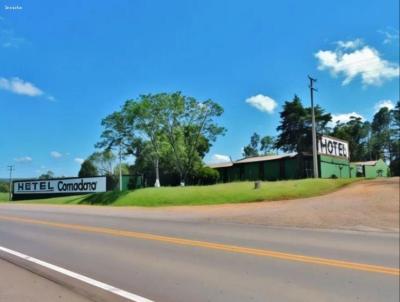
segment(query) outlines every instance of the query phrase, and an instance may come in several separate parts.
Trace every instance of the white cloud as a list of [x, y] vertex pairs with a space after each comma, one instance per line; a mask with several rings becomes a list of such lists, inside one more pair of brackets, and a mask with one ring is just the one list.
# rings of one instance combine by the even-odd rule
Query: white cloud
[[364, 44], [362, 40], [358, 38], [358, 39], [346, 41], [337, 41], [336, 43], [339, 48], [348, 49], [354, 49], [358, 48]]
[[353, 117], [361, 118], [364, 122], [365, 118], [363, 116], [355, 112], [350, 112], [352, 113], [334, 114], [332, 114], [332, 120], [329, 124], [330, 127], [334, 127], [335, 126], [337, 122], [344, 123], [350, 121], [350, 118]]
[[263, 112], [268, 112], [266, 113], [272, 114], [277, 106], [277, 102], [271, 98], [267, 96], [261, 95], [263, 94], [259, 94], [246, 99], [246, 103], [247, 103], [259, 110]]
[[335, 76], [340, 75], [344, 76], [343, 85], [349, 84], [355, 77], [360, 76], [364, 85], [380, 85], [385, 81], [399, 76], [400, 69], [398, 64], [387, 61], [382, 58], [380, 53], [374, 48], [368, 45], [362, 46], [361, 40], [357, 39], [358, 40], [342, 42], [344, 41], [337, 42], [339, 46], [336, 50], [320, 50], [315, 55], [319, 62], [318, 69], [323, 70], [328, 70]]
[[56, 159], [61, 158], [63, 155], [59, 152], [55, 151], [51, 151], [53, 152], [50, 152], [50, 156]]
[[399, 40], [399, 31], [393, 28], [388, 28], [390, 29], [383, 31], [385, 30], [379, 30], [378, 32], [384, 36], [383, 44], [390, 44], [394, 41]]
[[38, 96], [40, 96], [44, 94], [42, 90], [41, 90], [33, 84], [29, 82], [27, 82], [17, 77], [14, 77], [10, 79], [0, 77], [0, 89], [6, 90], [16, 94], [24, 95], [33, 97]]
[[[4, 48], [19, 48], [19, 47], [27, 42], [23, 37], [17, 36], [13, 30], [4, 28], [4, 24], [2, 29], [1, 27], [0, 30], [0, 46]], [[1, 22], [5, 19], [0, 19]]]
[[231, 161], [230, 157], [227, 155], [218, 154], [214, 154], [212, 157], [212, 163], [216, 163], [229, 162]]
[[381, 108], [386, 107], [390, 110], [394, 109], [395, 105], [391, 100], [381, 100], [377, 103], [376, 103], [374, 107], [376, 113], [377, 112], [378, 112]]
[[32, 158], [29, 156], [22, 156], [24, 157], [15, 158], [14, 160], [19, 163], [28, 163], [32, 162]]
[[74, 161], [79, 164], [82, 164], [84, 161], [84, 159], [82, 158], [75, 158]]

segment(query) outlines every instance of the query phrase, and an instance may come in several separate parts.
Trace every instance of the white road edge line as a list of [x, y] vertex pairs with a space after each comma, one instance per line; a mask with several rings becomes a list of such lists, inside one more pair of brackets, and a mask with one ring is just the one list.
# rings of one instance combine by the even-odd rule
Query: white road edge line
[[10, 249], [0, 246], [0, 251], [11, 254], [18, 257], [60, 273], [76, 279], [91, 285], [125, 298], [132, 301], [139, 302], [155, 302], [148, 299], [132, 293], [123, 290], [107, 284], [93, 279], [77, 273], [73, 272], [63, 268], [40, 260]]

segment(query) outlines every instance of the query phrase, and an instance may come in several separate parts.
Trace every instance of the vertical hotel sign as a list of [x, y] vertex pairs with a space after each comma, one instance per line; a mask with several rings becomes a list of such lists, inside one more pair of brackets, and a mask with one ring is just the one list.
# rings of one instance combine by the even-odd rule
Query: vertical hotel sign
[[38, 180], [29, 180], [13, 181], [13, 194], [56, 194], [85, 193], [106, 192], [106, 177], [90, 177], [88, 178], [66, 178], [60, 179]]
[[323, 155], [327, 155], [340, 157], [349, 159], [349, 151], [348, 142], [333, 137], [325, 136], [321, 136], [318, 140], [318, 153]]

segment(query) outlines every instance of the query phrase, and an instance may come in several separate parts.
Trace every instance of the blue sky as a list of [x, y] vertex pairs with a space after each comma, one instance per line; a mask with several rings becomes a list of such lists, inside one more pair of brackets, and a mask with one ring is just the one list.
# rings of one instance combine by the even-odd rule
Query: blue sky
[[226, 136], [219, 138], [206, 158], [208, 162], [223, 159], [229, 155], [236, 159], [241, 157], [241, 148], [247, 144], [252, 133], [275, 135], [282, 104], [297, 93], [308, 106], [309, 96], [307, 74], [318, 78], [316, 102], [337, 118], [345, 119], [349, 113], [358, 114], [367, 119], [371, 118], [379, 104], [389, 106], [399, 99], [399, 6], [398, 1], [153, 1], [146, 0], [86, 1], [30, 1], [0, 0], [0, 19], [0, 177], [7, 177], [7, 165], [15, 164], [17, 177], [35, 177], [47, 170], [53, 170], [56, 175], [75, 176], [79, 168], [79, 161], [92, 153], [101, 132], [100, 122], [103, 117], [119, 108], [125, 100], [146, 93], [181, 91], [202, 100], [210, 98], [220, 103], [226, 110], [220, 121], [228, 130]]

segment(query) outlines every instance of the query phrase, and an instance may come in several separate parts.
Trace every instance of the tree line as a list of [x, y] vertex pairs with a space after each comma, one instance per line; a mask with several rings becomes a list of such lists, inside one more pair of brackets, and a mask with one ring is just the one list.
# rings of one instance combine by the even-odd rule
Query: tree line
[[[200, 101], [193, 97], [186, 96], [179, 92], [141, 95], [136, 99], [127, 100], [119, 110], [105, 117], [101, 122], [103, 129], [100, 140], [95, 146], [99, 150], [92, 154], [82, 163], [78, 176], [85, 177], [107, 175], [116, 183], [120, 168], [123, 175], [140, 175], [144, 178], [146, 186], [198, 184], [211, 184], [217, 182], [219, 175], [217, 171], [204, 165], [203, 159], [218, 137], [225, 134], [226, 129], [217, 122], [224, 111], [220, 105], [212, 100]], [[346, 122], [338, 122], [332, 126], [332, 115], [318, 105], [314, 108], [318, 135], [330, 135], [349, 142], [350, 161], [364, 161], [382, 159], [390, 163], [391, 175], [400, 175], [400, 100], [393, 109], [382, 107], [373, 117], [372, 121], [364, 121], [359, 117], [353, 116]], [[311, 108], [303, 106], [300, 98], [296, 94], [292, 101], [286, 101], [280, 114], [280, 122], [277, 129], [277, 137], [267, 135], [263, 137], [256, 133], [251, 136], [249, 144], [243, 147], [243, 157], [275, 154], [283, 152], [311, 153], [312, 140], [311, 129]], [[39, 176], [40, 179], [49, 179], [55, 176], [51, 170]], [[132, 166], [121, 161], [130, 156], [136, 159]], [[9, 190], [5, 184], [0, 187], [0, 192]]]
[[217, 120], [223, 113], [223, 108], [217, 103], [212, 100], [200, 101], [193, 97], [186, 96], [179, 92], [165, 93], [141, 95], [138, 99], [127, 100], [120, 110], [105, 117], [101, 123], [103, 130], [100, 141], [94, 146], [102, 151], [96, 152], [84, 161], [79, 172], [79, 176], [91, 176], [99, 174], [115, 175], [115, 162], [132, 155], [136, 160], [133, 166], [125, 166], [129, 173], [143, 175], [148, 185], [160, 186], [162, 181], [167, 185], [203, 184], [216, 182], [218, 176], [218, 172], [207, 167], [203, 164], [203, 159], [218, 136], [224, 135], [226, 129], [218, 124]]
[[[400, 175], [400, 101], [398, 101], [393, 109], [385, 107], [380, 108], [373, 117], [372, 121], [364, 121], [359, 117], [355, 116], [351, 116], [349, 120], [345, 122], [338, 121], [335, 125], [331, 126], [332, 115], [319, 106], [314, 107], [317, 130], [318, 135], [329, 135], [349, 142], [350, 156], [350, 161], [365, 161], [383, 159], [390, 163], [390, 167], [392, 175]], [[303, 106], [299, 97], [295, 95], [293, 100], [285, 102], [283, 109], [280, 113], [280, 123], [277, 128], [278, 135], [276, 137], [268, 136], [261, 137], [259, 134], [255, 133], [250, 137], [250, 143], [243, 148], [243, 156], [246, 157], [273, 154], [279, 151], [287, 152], [312, 153], [311, 116], [311, 108]]]

